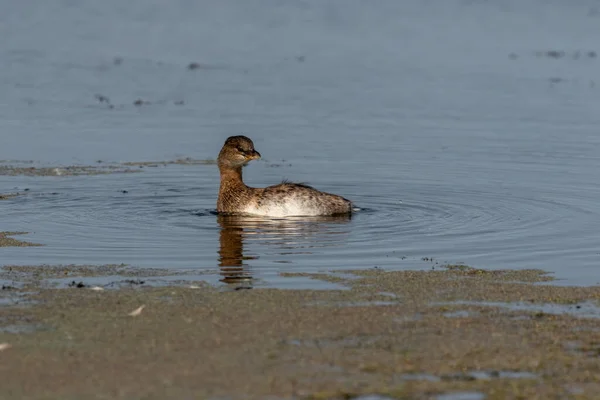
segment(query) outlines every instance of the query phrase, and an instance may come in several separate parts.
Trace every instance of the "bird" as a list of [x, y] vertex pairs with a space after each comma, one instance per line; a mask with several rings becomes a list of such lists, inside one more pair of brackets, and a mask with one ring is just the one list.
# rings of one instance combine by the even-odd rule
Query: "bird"
[[217, 202], [217, 212], [221, 214], [245, 214], [269, 217], [314, 216], [352, 214], [353, 206], [351, 201], [341, 196], [320, 191], [308, 185], [300, 183], [293, 183], [285, 181], [279, 184], [262, 188], [255, 188], [247, 186], [242, 180], [242, 167], [246, 166], [250, 161], [260, 159], [261, 155], [255, 148], [252, 140], [245, 136], [240, 135], [227, 138], [217, 158], [217, 162], [220, 173], [220, 185]]

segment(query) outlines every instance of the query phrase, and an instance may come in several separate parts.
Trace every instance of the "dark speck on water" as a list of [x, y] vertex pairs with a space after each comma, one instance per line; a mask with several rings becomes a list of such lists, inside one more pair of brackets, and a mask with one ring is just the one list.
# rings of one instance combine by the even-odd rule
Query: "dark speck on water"
[[565, 53], [566, 52], [562, 51], [551, 50], [546, 52], [546, 56], [550, 58], [554, 58], [558, 59], [564, 57]]
[[123, 282], [132, 285], [142, 285], [146, 282], [143, 280], [138, 279], [132, 280], [134, 279], [128, 279], [130, 280], [126, 280]]
[[95, 97], [100, 103], [110, 103], [110, 99], [104, 95], [96, 94]]

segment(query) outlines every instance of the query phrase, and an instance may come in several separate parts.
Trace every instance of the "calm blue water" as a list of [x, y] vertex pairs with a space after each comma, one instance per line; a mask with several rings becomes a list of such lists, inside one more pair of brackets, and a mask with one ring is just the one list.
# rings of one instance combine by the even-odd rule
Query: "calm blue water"
[[[215, 158], [226, 136], [243, 133], [252, 138], [265, 159], [244, 169], [246, 182], [256, 187], [274, 184], [285, 178], [343, 195], [364, 209], [349, 220], [225, 221], [214, 216], [219, 174], [212, 165], [145, 168], [142, 173], [71, 177], [0, 177], [0, 193], [29, 188], [28, 195], [0, 202], [0, 230], [30, 230], [29, 240], [44, 244], [41, 248], [0, 248], [1, 264], [129, 263], [136, 266], [215, 271], [211, 278], [220, 279], [218, 268], [241, 268], [260, 285], [294, 285], [294, 280], [279, 277], [280, 271], [305, 272], [354, 268], [416, 269], [435, 265], [421, 258], [432, 257], [438, 262], [463, 262], [481, 268], [543, 268], [570, 285], [600, 283], [600, 186], [598, 176], [600, 164], [600, 7], [597, 2], [527, 1], [245, 1], [201, 2], [191, 1], [15, 2], [4, 0], [0, 22], [0, 160], [33, 160], [37, 166], [174, 159], [178, 157]], [[113, 107], [98, 101], [96, 95], [106, 96]], [[138, 98], [149, 104], [133, 105]], [[187, 69], [195, 61], [201, 68]]]

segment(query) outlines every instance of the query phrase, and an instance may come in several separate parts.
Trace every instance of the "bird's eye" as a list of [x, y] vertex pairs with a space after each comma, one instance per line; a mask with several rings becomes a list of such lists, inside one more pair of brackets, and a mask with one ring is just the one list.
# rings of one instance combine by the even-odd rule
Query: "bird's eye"
[[245, 153], [245, 150], [240, 146], [239, 146], [236, 148], [239, 152], [244, 153]]

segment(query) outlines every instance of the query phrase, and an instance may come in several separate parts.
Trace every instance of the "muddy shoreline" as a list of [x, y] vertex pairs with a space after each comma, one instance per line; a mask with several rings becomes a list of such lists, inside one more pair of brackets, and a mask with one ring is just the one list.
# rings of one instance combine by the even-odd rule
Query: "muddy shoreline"
[[23, 247], [38, 246], [42, 245], [30, 242], [19, 240], [12, 237], [13, 236], [21, 235], [25, 235], [29, 232], [0, 232], [0, 247]]
[[[112, 162], [106, 162], [102, 160], [97, 160], [96, 165], [67, 165], [45, 166], [35, 166], [33, 161], [24, 161], [0, 160], [0, 176], [4, 175], [9, 176], [70, 176], [93, 175], [100, 175], [126, 173], [135, 173], [142, 172], [143, 168], [156, 167], [165, 167], [171, 165], [197, 166], [198, 165], [215, 165], [217, 161], [210, 159], [196, 159], [188, 157], [173, 160], [155, 161], [123, 162], [118, 163]], [[0, 194], [0, 200], [15, 197], [20, 193], [8, 193], [6, 194]]]
[[[429, 271], [385, 271], [378, 269], [337, 273], [300, 275], [341, 284], [346, 290], [234, 290], [227, 285], [216, 287], [198, 281], [175, 285], [157, 286], [138, 284], [116, 290], [100, 290], [85, 282], [93, 276], [113, 275], [121, 266], [3, 267], [0, 277], [6, 284], [0, 294], [0, 335], [3, 383], [0, 393], [3, 398], [85, 398], [94, 397], [159, 399], [164, 398], [266, 398], [347, 399], [375, 393], [388, 398], [432, 399], [455, 392], [492, 399], [509, 398], [594, 398], [599, 389], [600, 371], [597, 361], [600, 337], [599, 287], [564, 287], [547, 284], [553, 278], [542, 271], [486, 271], [458, 265]], [[83, 285], [57, 289], [46, 284], [49, 278], [67, 273]]]

